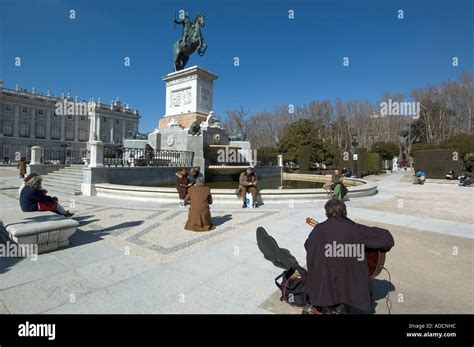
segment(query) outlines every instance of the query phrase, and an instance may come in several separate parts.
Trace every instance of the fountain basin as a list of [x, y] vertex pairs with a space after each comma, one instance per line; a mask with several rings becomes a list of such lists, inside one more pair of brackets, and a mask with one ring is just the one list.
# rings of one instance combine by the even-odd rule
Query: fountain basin
[[[152, 187], [129, 185], [121, 185], [105, 183], [95, 184], [96, 196], [107, 197], [117, 199], [127, 199], [143, 201], [149, 201], [169, 203], [177, 203], [179, 199], [176, 189], [171, 187]], [[313, 189], [260, 189], [260, 197], [264, 204], [288, 204], [292, 202], [315, 202], [329, 199], [325, 190], [321, 188]], [[345, 182], [348, 188], [348, 198], [361, 197], [375, 195], [377, 192], [377, 185], [373, 183], [360, 179], [352, 178], [346, 178]], [[241, 201], [235, 192], [236, 188], [230, 189], [211, 189], [214, 203], [223, 204], [232, 204], [237, 206]], [[326, 175], [304, 175], [298, 174], [298, 177], [285, 176], [288, 178], [301, 180], [303, 179], [322, 182], [330, 181], [330, 176]]]

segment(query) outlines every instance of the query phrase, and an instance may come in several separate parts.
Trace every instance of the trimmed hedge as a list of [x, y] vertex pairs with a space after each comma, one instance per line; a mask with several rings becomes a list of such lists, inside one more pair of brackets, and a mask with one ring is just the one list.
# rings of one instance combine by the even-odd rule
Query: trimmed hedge
[[354, 175], [357, 170], [357, 173], [360, 177], [366, 176], [372, 174], [377, 174], [382, 172], [382, 168], [380, 154], [373, 152], [369, 152], [367, 148], [358, 148], [356, 151], [358, 158], [356, 163], [353, 159], [352, 154], [348, 154], [348, 160], [344, 160], [344, 155], [338, 158], [337, 163], [337, 168], [341, 169], [344, 167], [350, 167]]
[[304, 145], [299, 147], [298, 152], [298, 158], [299, 170], [302, 171], [309, 171], [310, 166], [311, 154], [312, 150], [310, 145]]
[[419, 150], [413, 153], [414, 155], [414, 165], [415, 171], [421, 170], [424, 171], [427, 178], [442, 179], [450, 170], [454, 170], [457, 174], [461, 173], [463, 166], [458, 154], [458, 160], [453, 160], [457, 158], [454, 153], [456, 149], [437, 149], [435, 150]]

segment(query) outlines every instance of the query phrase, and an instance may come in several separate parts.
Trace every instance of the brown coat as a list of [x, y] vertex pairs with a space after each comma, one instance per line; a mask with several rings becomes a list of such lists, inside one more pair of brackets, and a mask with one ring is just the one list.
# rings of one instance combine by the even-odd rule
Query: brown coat
[[26, 162], [24, 160], [20, 160], [17, 164], [17, 169], [19, 169], [20, 174], [24, 175], [25, 173], [26, 175]]
[[212, 222], [209, 205], [212, 204], [212, 196], [209, 188], [205, 186], [201, 185], [196, 185], [189, 188], [188, 193], [186, 197], [186, 201], [190, 201], [191, 205], [189, 209], [188, 218], [185, 229], [193, 231], [208, 231], [214, 228]]
[[189, 182], [188, 177], [187, 175], [182, 175], [178, 172], [177, 174], [176, 172], [176, 186], [179, 196], [180, 200], [184, 199], [187, 193], [187, 186]]
[[370, 227], [358, 224], [347, 218], [330, 218], [316, 226], [310, 234], [305, 244], [305, 248], [307, 252], [307, 263], [308, 271], [306, 279], [306, 291], [313, 306], [330, 306], [338, 304], [345, 304], [363, 310], [370, 310], [371, 304], [368, 270], [366, 257], [361, 262], [354, 257], [335, 257], [326, 255], [327, 246], [334, 243], [354, 245], [361, 244], [367, 248], [389, 250], [394, 246], [394, 239], [388, 230], [376, 227]]

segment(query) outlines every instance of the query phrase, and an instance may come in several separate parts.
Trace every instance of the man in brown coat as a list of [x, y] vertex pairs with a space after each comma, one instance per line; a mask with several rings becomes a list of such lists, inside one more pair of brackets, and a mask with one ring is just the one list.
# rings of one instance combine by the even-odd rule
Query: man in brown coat
[[185, 226], [185, 229], [198, 232], [211, 230], [215, 228], [212, 223], [209, 204], [210, 206], [212, 203], [212, 196], [209, 188], [204, 185], [204, 180], [202, 177], [198, 177], [194, 186], [190, 187], [188, 190], [188, 194], [185, 199], [186, 201], [190, 201], [191, 205], [188, 214], [188, 219]]
[[307, 252], [307, 263], [308, 271], [305, 283], [310, 305], [308, 314], [316, 308], [321, 312], [330, 313], [346, 313], [348, 307], [353, 307], [363, 311], [371, 311], [372, 305], [371, 290], [369, 280], [367, 260], [364, 252], [365, 248], [389, 251], [394, 245], [394, 239], [388, 230], [376, 227], [370, 227], [358, 224], [347, 218], [347, 213], [345, 203], [338, 199], [330, 199], [325, 206], [327, 220], [316, 225], [305, 243], [305, 248]]
[[240, 174], [239, 181], [239, 190], [241, 191], [242, 195], [243, 204], [242, 208], [246, 208], [246, 195], [249, 191], [252, 195], [254, 204], [256, 205], [257, 195], [257, 176], [252, 167], [248, 167], [245, 171]]

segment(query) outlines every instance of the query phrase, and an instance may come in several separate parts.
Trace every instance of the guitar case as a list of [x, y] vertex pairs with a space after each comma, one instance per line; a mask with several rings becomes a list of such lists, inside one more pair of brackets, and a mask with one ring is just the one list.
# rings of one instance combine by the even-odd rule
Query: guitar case
[[[275, 283], [282, 293], [280, 300], [284, 301], [292, 306], [299, 307], [304, 307], [308, 302], [308, 298], [305, 289], [305, 283], [304, 283], [307, 272], [304, 268], [299, 265], [295, 257], [286, 249], [280, 248], [274, 238], [268, 234], [263, 227], [259, 227], [256, 232], [257, 244], [265, 259], [273, 263], [274, 266], [284, 270], [284, 272], [275, 278]], [[298, 272], [299, 276], [295, 276], [295, 272]]]

